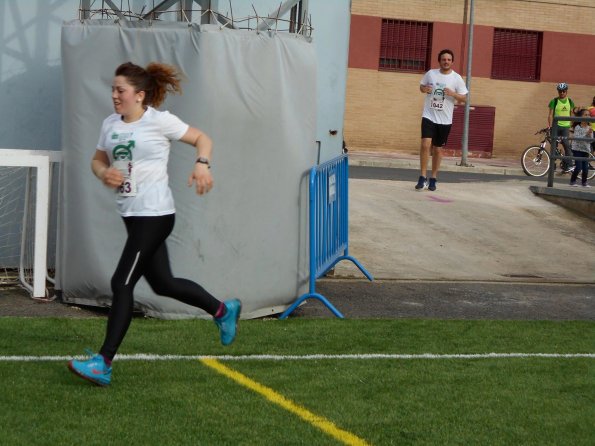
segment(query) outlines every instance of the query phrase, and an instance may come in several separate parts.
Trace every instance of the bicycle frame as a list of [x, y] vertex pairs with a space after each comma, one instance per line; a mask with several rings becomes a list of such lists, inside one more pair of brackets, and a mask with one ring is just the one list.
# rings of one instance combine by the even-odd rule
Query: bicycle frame
[[[553, 145], [551, 135], [549, 129], [542, 129], [535, 134], [546, 133], [542, 140], [539, 144], [541, 150], [548, 151], [550, 158], [555, 166], [555, 161], [551, 155], [554, 154], [557, 156], [561, 156], [561, 153], [557, 147], [558, 144], [561, 143], [561, 138], [557, 138], [557, 145]], [[549, 145], [550, 149], [549, 150], [545, 147]]]
[[[546, 150], [546, 144], [549, 144], [550, 147], [549, 154], [552, 155], [552, 153], [561, 158], [562, 154], [558, 148], [558, 144], [561, 144], [562, 140], [560, 137], [557, 137], [557, 142], [554, 146], [552, 143], [552, 140], [551, 136], [548, 131], [545, 136], [543, 140], [540, 144], [540, 147], [545, 150]], [[554, 163], [555, 165], [555, 161], [554, 159]]]
[[[521, 159], [521, 164], [524, 171], [528, 176], [541, 177], [551, 172], [551, 170], [556, 170], [556, 160], [562, 160], [561, 168], [563, 173], [567, 173], [572, 171], [572, 169], [565, 168], [565, 164], [572, 160], [585, 157], [568, 156], [558, 148], [558, 144], [562, 143], [563, 138], [559, 137], [554, 140], [551, 134], [549, 128], [543, 128], [534, 134], [543, 136], [540, 142], [528, 147], [522, 152]], [[588, 160], [590, 172], [587, 175], [587, 179], [591, 179], [595, 177], [595, 168], [593, 163], [595, 159], [592, 153]], [[591, 142], [592, 138], [573, 138], [569, 137], [568, 140], [573, 141], [577, 139]], [[549, 150], [546, 144], [550, 145]]]

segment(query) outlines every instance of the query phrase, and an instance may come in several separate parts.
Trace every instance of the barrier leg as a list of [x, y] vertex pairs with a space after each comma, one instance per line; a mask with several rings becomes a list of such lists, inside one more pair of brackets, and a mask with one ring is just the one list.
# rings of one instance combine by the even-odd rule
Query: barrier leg
[[369, 272], [363, 266], [357, 259], [352, 256], [348, 255], [344, 255], [335, 260], [337, 261], [335, 261], [327, 270], [328, 271], [338, 264], [341, 260], [349, 260], [355, 264], [358, 268], [366, 277], [369, 281], [373, 281], [373, 278]]
[[316, 293], [308, 293], [303, 295], [299, 298], [284, 312], [283, 312], [279, 318], [281, 320], [285, 319], [303, 302], [309, 298], [314, 298], [318, 300], [324, 304], [336, 317], [343, 319], [344, 317], [325, 297], [320, 294]]

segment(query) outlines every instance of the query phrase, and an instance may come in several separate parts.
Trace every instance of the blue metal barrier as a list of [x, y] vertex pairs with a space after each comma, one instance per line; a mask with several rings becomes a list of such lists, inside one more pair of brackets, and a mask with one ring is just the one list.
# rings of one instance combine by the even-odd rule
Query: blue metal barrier
[[315, 288], [316, 280], [325, 274], [339, 262], [344, 259], [352, 261], [369, 280], [374, 280], [368, 272], [355, 258], [349, 255], [348, 249], [348, 158], [345, 154], [310, 169], [309, 179], [309, 261], [310, 267], [309, 292], [299, 297], [278, 319], [285, 319], [304, 301], [309, 298], [315, 298], [322, 302], [334, 315], [340, 318], [344, 317], [324, 296], [316, 292]]

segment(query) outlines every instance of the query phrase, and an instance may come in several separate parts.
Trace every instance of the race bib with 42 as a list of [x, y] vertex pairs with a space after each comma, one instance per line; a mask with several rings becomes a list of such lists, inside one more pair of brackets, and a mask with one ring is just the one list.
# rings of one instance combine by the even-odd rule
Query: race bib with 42
[[435, 87], [432, 92], [432, 96], [430, 102], [430, 108], [436, 111], [443, 111], [444, 109], [445, 94], [444, 90], [446, 86], [443, 84], [438, 83]]

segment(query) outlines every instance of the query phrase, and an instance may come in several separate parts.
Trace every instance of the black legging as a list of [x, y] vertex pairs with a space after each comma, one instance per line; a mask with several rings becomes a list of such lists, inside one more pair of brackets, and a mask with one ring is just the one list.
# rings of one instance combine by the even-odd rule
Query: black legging
[[575, 160], [576, 166], [571, 176], [570, 182], [573, 183], [577, 180], [579, 173], [581, 173], [581, 179], [583, 185], [587, 184], [587, 180], [589, 167], [588, 158], [588, 152], [573, 150], [573, 154], [577, 159]]
[[175, 221], [175, 214], [169, 215], [152, 217], [123, 217], [128, 235], [120, 260], [111, 281], [113, 300], [108, 319], [106, 338], [99, 353], [111, 360], [115, 355], [129, 327], [133, 313], [133, 295], [134, 287], [143, 275], [155, 293], [161, 295], [170, 297], [187, 304], [201, 309], [214, 316], [219, 308], [220, 302], [199, 285], [189, 280], [172, 277], [167, 248], [165, 241], [173, 229]]

